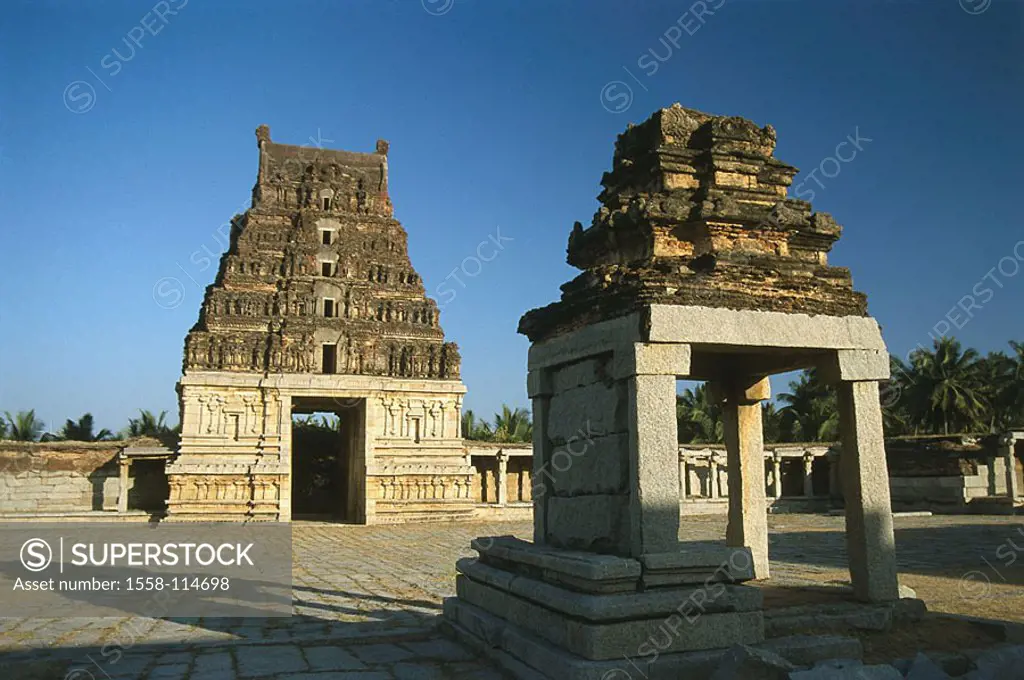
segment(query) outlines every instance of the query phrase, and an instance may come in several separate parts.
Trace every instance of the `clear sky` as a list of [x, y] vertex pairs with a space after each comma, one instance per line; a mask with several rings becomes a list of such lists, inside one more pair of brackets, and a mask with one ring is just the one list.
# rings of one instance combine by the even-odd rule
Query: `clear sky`
[[[521, 313], [554, 300], [574, 271], [564, 263], [566, 240], [574, 220], [589, 223], [618, 132], [672, 102], [718, 114], [740, 115], [778, 129], [777, 157], [802, 169], [803, 194], [846, 227], [831, 262], [851, 268], [892, 351], [903, 356], [961, 303], [971, 312], [953, 311], [950, 333], [985, 352], [1024, 337], [1024, 242], [1020, 197], [1024, 151], [1024, 3], [986, 0], [923, 0], [916, 2], [707, 0], [703, 3], [521, 0], [264, 1], [68, 2], [6, 2], [0, 30], [0, 277], [0, 411], [35, 408], [50, 428], [90, 410], [100, 427], [121, 428], [139, 407], [178, 414], [175, 393], [184, 336], [197, 317], [204, 287], [212, 281], [223, 245], [222, 224], [246, 207], [257, 170], [256, 125], [267, 123], [275, 141], [370, 152], [377, 138], [390, 139], [390, 185], [397, 216], [408, 230], [411, 258], [432, 293], [447, 280], [457, 294], [441, 312], [446, 335], [461, 345], [468, 407], [489, 415], [504, 402], [524, 406], [527, 340], [515, 332]], [[477, 245], [500, 233], [504, 249], [477, 268]]]

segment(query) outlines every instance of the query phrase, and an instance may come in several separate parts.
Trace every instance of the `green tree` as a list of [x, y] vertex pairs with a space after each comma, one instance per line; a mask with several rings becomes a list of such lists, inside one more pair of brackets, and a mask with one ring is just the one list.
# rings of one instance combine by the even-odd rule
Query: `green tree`
[[109, 440], [113, 438], [113, 433], [107, 429], [101, 429], [98, 433], [94, 433], [94, 418], [90, 413], [86, 413], [79, 418], [77, 422], [68, 418], [56, 437], [62, 440], [83, 441], [88, 442]]
[[151, 437], [159, 439], [165, 438], [174, 434], [174, 430], [166, 425], [166, 411], [161, 411], [158, 416], [149, 410], [139, 409], [139, 418], [131, 418], [127, 427], [124, 433], [127, 437]]
[[492, 431], [494, 441], [510, 443], [515, 442], [531, 442], [533, 428], [530, 413], [527, 409], [518, 408], [512, 409], [503, 403], [501, 412], [495, 415]]
[[903, 391], [912, 424], [929, 433], [971, 432], [989, 428], [989, 404], [984, 383], [984, 375], [977, 350], [969, 348], [964, 350], [956, 339], [944, 336], [935, 340], [932, 349], [919, 348], [910, 354], [905, 387]]
[[1010, 355], [1000, 352], [992, 352], [980, 361], [980, 370], [986, 398], [990, 405], [989, 423], [991, 431], [995, 432], [1014, 427], [1024, 426], [1024, 343], [1010, 340], [1009, 345], [1012, 351]]
[[7, 427], [9, 431], [8, 437], [13, 440], [20, 441], [37, 441], [43, 433], [45, 426], [43, 422], [37, 418], [33, 409], [26, 411], [19, 411], [16, 415], [12, 416], [10, 412], [5, 412], [7, 420]]
[[678, 431], [678, 439], [680, 443], [722, 443], [724, 430], [722, 420], [722, 408], [715, 400], [711, 399], [706, 384], [701, 384], [694, 388], [686, 388], [682, 394], [677, 396], [677, 406], [676, 410]]
[[782, 441], [782, 429], [781, 416], [774, 403], [770, 401], [766, 401], [762, 406], [763, 439], [767, 443], [774, 443]]
[[882, 382], [880, 388], [880, 399], [882, 411], [884, 432], [886, 436], [897, 436], [915, 433], [911, 417], [907, 407], [908, 400], [905, 393], [912, 379], [908, 371], [908, 367], [894, 355], [890, 355], [890, 378]]
[[462, 429], [462, 437], [470, 440], [485, 441], [489, 441], [493, 439], [493, 433], [486, 422], [478, 419], [472, 410], [467, 409], [463, 412], [461, 425]]
[[802, 372], [797, 381], [791, 381], [789, 385], [790, 392], [780, 394], [778, 398], [784, 405], [780, 410], [780, 428], [783, 439], [787, 441], [835, 441], [838, 435], [838, 410], [835, 390], [821, 380], [817, 369], [810, 369]]

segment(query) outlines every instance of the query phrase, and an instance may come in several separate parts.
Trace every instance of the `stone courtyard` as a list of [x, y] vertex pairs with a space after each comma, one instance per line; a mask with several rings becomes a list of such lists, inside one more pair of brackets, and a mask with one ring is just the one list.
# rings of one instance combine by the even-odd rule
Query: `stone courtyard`
[[[472, 554], [468, 543], [476, 536], [509, 534], [530, 537], [531, 522], [497, 523], [417, 524], [372, 527], [296, 521], [293, 535], [294, 617], [276, 619], [152, 619], [148, 618], [0, 619], [0, 668], [8, 678], [130, 679], [147, 680], [259, 678], [279, 680], [475, 678], [504, 678], [492, 664], [446, 638], [438, 628], [442, 599], [455, 593], [455, 561]], [[929, 611], [1024, 623], [1024, 573], [1019, 552], [1024, 546], [1024, 527], [1019, 518], [982, 516], [897, 516], [895, 522], [900, 581], [928, 603]], [[842, 516], [794, 514], [769, 516], [772, 579], [763, 587], [784, 590], [787, 585], [804, 586], [848, 580]], [[725, 517], [686, 517], [680, 540], [717, 541], [724, 534]], [[766, 590], [766, 609], [773, 596]]]

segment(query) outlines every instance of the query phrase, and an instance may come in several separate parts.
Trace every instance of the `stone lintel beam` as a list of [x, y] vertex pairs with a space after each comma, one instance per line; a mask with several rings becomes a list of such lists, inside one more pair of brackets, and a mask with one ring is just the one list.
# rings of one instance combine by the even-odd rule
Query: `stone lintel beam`
[[808, 349], [870, 349], [885, 352], [885, 347], [877, 322], [871, 317], [849, 316], [841, 317], [704, 307], [654, 304], [647, 309], [649, 328], [645, 341], [654, 342], [669, 342], [705, 345], [735, 346], [753, 349], [758, 347]]
[[890, 377], [890, 360], [888, 352], [884, 350], [858, 350], [840, 349], [827, 358], [820, 366], [823, 378], [828, 382], [833, 383], [843, 381], [872, 381], [885, 380]]
[[[633, 313], [628, 315], [589, 325], [569, 333], [531, 344], [528, 355], [528, 370], [532, 371], [573, 362], [600, 354], [613, 352], [623, 345], [644, 341], [640, 313]], [[667, 342], [677, 342], [675, 338]]]

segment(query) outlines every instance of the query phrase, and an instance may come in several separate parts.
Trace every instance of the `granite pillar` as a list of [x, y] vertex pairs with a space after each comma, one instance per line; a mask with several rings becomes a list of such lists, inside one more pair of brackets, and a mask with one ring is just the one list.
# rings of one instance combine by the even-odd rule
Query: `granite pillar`
[[852, 582], [855, 594], [861, 600], [872, 602], [892, 601], [899, 598], [889, 483], [884, 445], [878, 382], [873, 380], [859, 381], [842, 381], [838, 383], [838, 399], [842, 447], [840, 461], [845, 506], [847, 549]]
[[782, 497], [782, 478], [781, 469], [782, 457], [776, 453], [772, 458], [772, 489], [774, 498], [777, 500]]
[[719, 385], [723, 399], [723, 413], [724, 437], [727, 451], [729, 507], [727, 533], [727, 545], [736, 547], [747, 546], [753, 555], [755, 577], [760, 579], [769, 577], [767, 517], [764, 472], [764, 448], [761, 406], [760, 402], [770, 397], [770, 387], [767, 377], [755, 381]]
[[508, 455], [503, 451], [499, 451], [496, 456], [497, 462], [496, 490], [497, 492], [497, 504], [503, 508], [508, 502]]
[[1015, 502], [1016, 498], [1022, 494], [1016, 472], [1016, 464], [1015, 449], [1016, 439], [1013, 434], [1005, 435], [1001, 442], [1003, 450], [1002, 454], [1004, 459], [1006, 471], [1006, 492], [1012, 503]]
[[813, 479], [813, 468], [814, 456], [806, 452], [803, 457], [803, 493], [804, 497], [810, 498], [814, 496]]

